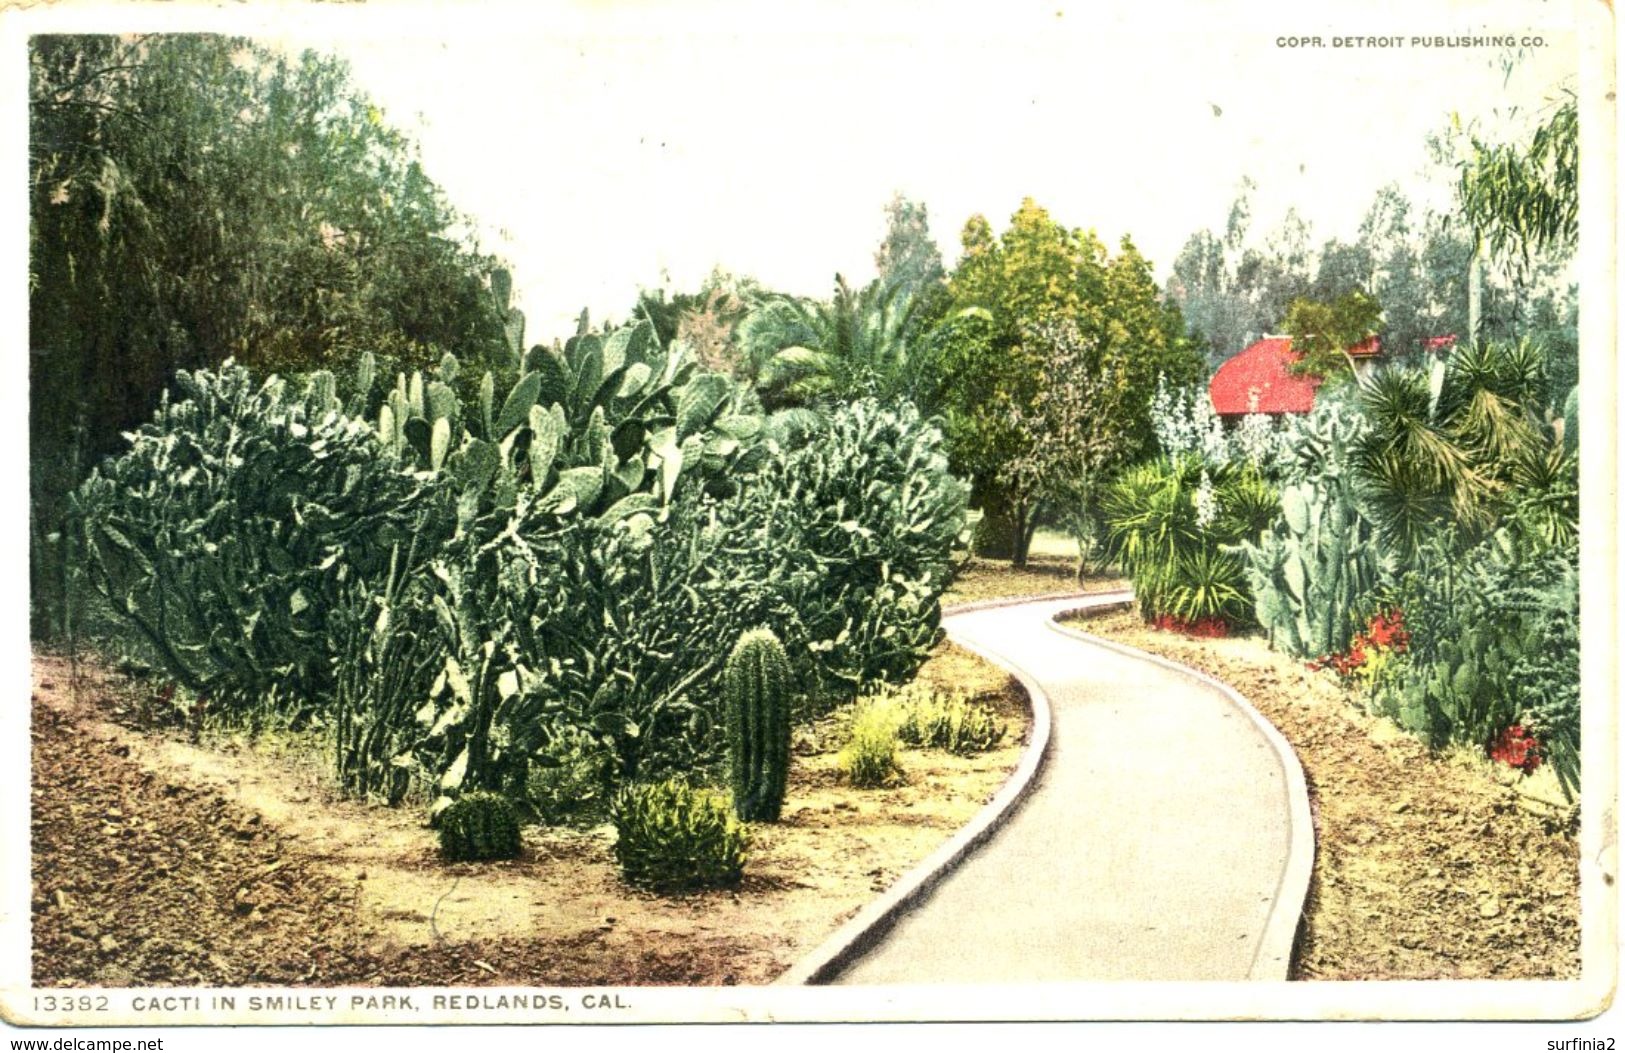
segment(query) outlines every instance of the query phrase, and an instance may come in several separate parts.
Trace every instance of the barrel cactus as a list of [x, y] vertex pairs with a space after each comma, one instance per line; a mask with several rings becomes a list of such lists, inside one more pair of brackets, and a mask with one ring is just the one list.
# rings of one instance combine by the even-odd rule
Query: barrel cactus
[[521, 845], [518, 817], [515, 807], [507, 798], [493, 792], [479, 791], [465, 795], [446, 808], [439, 818], [441, 852], [450, 862], [517, 858]]
[[726, 661], [723, 680], [734, 803], [739, 818], [749, 821], [777, 821], [785, 795], [789, 754], [790, 666], [782, 645], [770, 629], [761, 628], [744, 633]]

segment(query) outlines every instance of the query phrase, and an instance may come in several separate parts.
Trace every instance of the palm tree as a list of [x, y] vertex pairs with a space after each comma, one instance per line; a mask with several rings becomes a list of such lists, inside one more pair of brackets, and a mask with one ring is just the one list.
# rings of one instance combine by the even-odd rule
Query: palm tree
[[764, 405], [771, 409], [854, 399], [869, 396], [885, 401], [930, 401], [928, 358], [924, 342], [913, 339], [914, 299], [901, 284], [876, 281], [856, 292], [837, 274], [833, 298], [827, 303], [785, 296], [772, 296], [753, 309], [741, 323], [737, 339]]

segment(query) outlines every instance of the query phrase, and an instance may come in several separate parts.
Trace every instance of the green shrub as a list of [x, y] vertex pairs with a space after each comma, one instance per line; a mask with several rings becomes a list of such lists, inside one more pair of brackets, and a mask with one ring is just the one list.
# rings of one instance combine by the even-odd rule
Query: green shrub
[[223, 714], [248, 712], [278, 698], [301, 713], [318, 710], [334, 691], [334, 657], [328, 644], [328, 619], [352, 581], [384, 577], [396, 548], [423, 534], [433, 537], [438, 525], [426, 520], [428, 488], [381, 458], [371, 428], [342, 411], [330, 376], [318, 373], [301, 392], [279, 378], [257, 383], [244, 368], [228, 361], [218, 372], [182, 372], [175, 378], [176, 398], [166, 393], [152, 420], [129, 434], [130, 449], [102, 463], [72, 497], [69, 534], [76, 557], [75, 589], [88, 589], [119, 619], [126, 639]]
[[442, 856], [451, 861], [472, 861], [516, 858], [521, 848], [518, 814], [511, 801], [499, 794], [478, 791], [458, 799], [443, 810], [438, 818]]
[[627, 882], [662, 890], [675, 890], [737, 884], [742, 875], [749, 841], [747, 828], [736, 818], [726, 797], [713, 791], [692, 787], [676, 779], [657, 783], [632, 784], [623, 788], [614, 799], [611, 815], [618, 835], [613, 852]]
[[1409, 649], [1388, 663], [1373, 689], [1376, 707], [1436, 748], [1451, 742], [1485, 749], [1513, 724], [1533, 730], [1566, 795], [1578, 790], [1580, 759], [1579, 641], [1578, 632], [1579, 592], [1576, 548], [1532, 553], [1516, 543], [1511, 532], [1503, 530], [1477, 545], [1461, 551], [1450, 533], [1430, 539], [1417, 554], [1417, 565], [1399, 582], [1398, 597], [1410, 635]]
[[790, 665], [776, 636], [764, 627], [742, 635], [724, 666], [723, 689], [727, 715], [731, 777], [734, 805], [741, 820], [776, 822], [782, 808], [787, 781], [790, 735]]
[[972, 755], [996, 748], [1007, 734], [1007, 724], [999, 720], [992, 710], [960, 693], [946, 694], [914, 688], [903, 691], [898, 697], [902, 715], [897, 734], [900, 741], [913, 747], [942, 749], [958, 755]]
[[897, 761], [898, 732], [902, 717], [896, 704], [883, 700], [866, 700], [854, 706], [846, 741], [837, 758], [838, 767], [846, 779], [854, 786], [868, 788], [890, 785], [898, 781], [902, 771]]
[[965, 520], [966, 488], [949, 473], [941, 431], [908, 403], [889, 408], [867, 399], [834, 408], [811, 436], [764, 465], [761, 475], [719, 514], [727, 529], [749, 542], [731, 546], [728, 572], [747, 581], [767, 583], [755, 620], [773, 624], [796, 663], [795, 673], [821, 711], [853, 698], [873, 684], [907, 682], [940, 638], [940, 596], [953, 572], [952, 550]]
[[595, 736], [581, 729], [565, 726], [554, 730], [549, 740], [530, 756], [523, 800], [542, 823], [550, 825], [590, 825], [607, 815], [609, 794], [615, 770], [615, 755]]
[[1130, 574], [1142, 617], [1149, 621], [1169, 617], [1188, 623], [1218, 620], [1232, 626], [1246, 623], [1251, 615], [1252, 599], [1243, 562], [1227, 550], [1238, 543], [1258, 537], [1275, 515], [1275, 491], [1248, 463], [1239, 461], [1223, 466], [1208, 465], [1195, 455], [1165, 458], [1132, 467], [1106, 488], [1102, 501], [1109, 553]]

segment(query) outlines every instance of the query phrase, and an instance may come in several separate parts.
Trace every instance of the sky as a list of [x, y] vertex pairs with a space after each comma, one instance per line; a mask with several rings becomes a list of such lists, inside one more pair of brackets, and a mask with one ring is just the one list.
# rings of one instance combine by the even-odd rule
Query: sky
[[[1295, 206], [1318, 238], [1351, 236], [1378, 187], [1395, 181], [1424, 199], [1425, 140], [1458, 113], [1498, 138], [1573, 78], [1575, 51], [1563, 4], [1319, 4], [1317, 14], [1261, 3], [1216, 19], [1220, 6], [1187, 0], [1151, 6], [1015, 4], [979, 7], [901, 3], [773, 5], [770, 16], [737, 3], [542, 5], [494, 18], [467, 6], [455, 20], [339, 9], [279, 37], [283, 45], [337, 51], [351, 62], [357, 83], [420, 142], [426, 169], [459, 208], [475, 217], [482, 247], [510, 260], [532, 341], [569, 333], [583, 305], [595, 319], [624, 318], [642, 287], [693, 290], [716, 265], [795, 294], [827, 296], [837, 271], [858, 284], [872, 277], [887, 202], [897, 191], [928, 206], [932, 233], [951, 264], [965, 219], [981, 212], [1000, 230], [1027, 195], [1068, 226], [1095, 230], [1111, 246], [1129, 234], [1162, 276], [1193, 231], [1222, 227], [1244, 175], [1256, 181], [1255, 228], [1262, 233]], [[1539, 36], [1509, 81], [1497, 47], [1419, 47], [1414, 36]], [[1333, 46], [1347, 36], [1392, 38], [1385, 45]]]
[[[999, 230], [1028, 195], [1066, 226], [1094, 230], [1110, 245], [1129, 234], [1163, 279], [1183, 242], [1198, 229], [1221, 229], [1244, 176], [1255, 180], [1255, 232], [1264, 233], [1294, 206], [1318, 239], [1351, 236], [1377, 188], [1392, 181], [1424, 199], [1425, 140], [1457, 113], [1498, 134], [1516, 128], [1574, 72], [1573, 7], [1561, 0], [1250, 0], [1246, 5], [1200, 0], [968, 3], [916, 0], [676, 0], [376, 1], [369, 3], [83, 4], [37, 13], [55, 31], [177, 29], [240, 32], [295, 50], [310, 47], [343, 55], [389, 121], [417, 139], [426, 171], [473, 222], [481, 247], [509, 261], [533, 342], [569, 333], [584, 305], [595, 319], [624, 319], [642, 287], [693, 291], [716, 266], [798, 295], [828, 296], [837, 272], [855, 284], [871, 279], [887, 201], [898, 191], [928, 207], [932, 232], [951, 265], [965, 219], [980, 212]], [[1415, 36], [1540, 38], [1506, 81], [1497, 47], [1419, 47]]]

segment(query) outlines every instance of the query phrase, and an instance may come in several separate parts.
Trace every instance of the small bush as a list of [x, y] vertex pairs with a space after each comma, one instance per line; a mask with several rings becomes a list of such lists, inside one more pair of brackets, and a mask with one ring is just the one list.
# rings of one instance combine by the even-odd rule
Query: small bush
[[582, 729], [567, 727], [558, 730], [549, 742], [531, 755], [525, 787], [525, 801], [540, 822], [550, 825], [588, 825], [598, 820], [606, 814], [615, 754], [597, 738]]
[[883, 786], [897, 782], [901, 771], [896, 759], [899, 726], [902, 718], [898, 706], [888, 701], [870, 701], [858, 705], [854, 710], [846, 743], [838, 757], [839, 769], [852, 785], [867, 788]]
[[440, 843], [443, 856], [451, 862], [517, 858], [521, 846], [518, 816], [513, 804], [506, 797], [490, 792], [478, 791], [464, 796], [447, 807], [439, 817]]
[[986, 706], [975, 702], [962, 693], [944, 694], [933, 691], [917, 691], [903, 695], [902, 719], [897, 732], [899, 740], [912, 747], [942, 749], [961, 756], [985, 752], [998, 746], [1006, 734], [1007, 726]]
[[749, 837], [746, 827], [736, 819], [727, 797], [710, 790], [690, 787], [684, 781], [674, 779], [659, 783], [630, 785], [622, 789], [613, 801], [612, 818], [618, 834], [613, 853], [628, 882], [662, 890], [672, 890], [732, 885], [742, 877]]
[[1191, 453], [1172, 459], [1166, 458], [1132, 467], [1106, 488], [1102, 501], [1109, 553], [1130, 575], [1142, 617], [1149, 622], [1167, 614], [1184, 623], [1218, 619], [1233, 627], [1249, 621], [1253, 600], [1244, 563], [1230, 549], [1240, 542], [1255, 541], [1276, 515], [1276, 490], [1246, 464], [1210, 465]]

